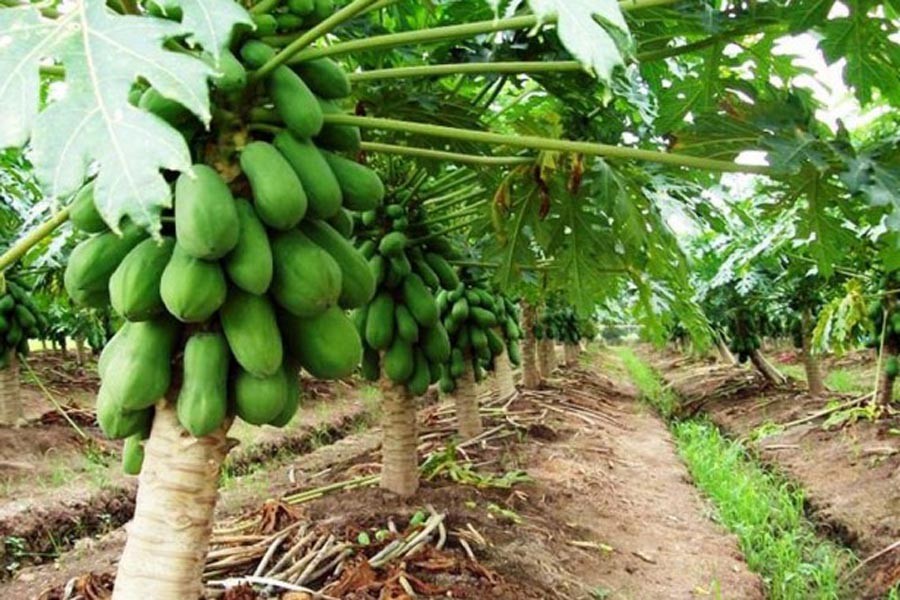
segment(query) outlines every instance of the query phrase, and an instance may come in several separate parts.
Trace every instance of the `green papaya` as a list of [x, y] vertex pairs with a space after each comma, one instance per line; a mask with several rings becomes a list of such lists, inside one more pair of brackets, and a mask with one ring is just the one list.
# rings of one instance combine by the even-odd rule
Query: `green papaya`
[[126, 411], [136, 411], [150, 407], [163, 398], [169, 388], [171, 380], [171, 363], [174, 347], [179, 330], [177, 324], [166, 316], [157, 319], [130, 324], [126, 333], [116, 344], [115, 352], [110, 355], [103, 366], [102, 390]]
[[323, 126], [323, 113], [318, 100], [301, 77], [289, 67], [282, 65], [273, 70], [268, 79], [268, 91], [277, 112], [288, 128], [293, 134], [302, 139], [313, 137], [321, 131]]
[[460, 322], [466, 321], [468, 319], [470, 312], [468, 301], [464, 298], [461, 298], [455, 302], [451, 310], [451, 314], [454, 319]]
[[469, 334], [473, 348], [477, 350], [482, 350], [488, 348], [488, 340], [484, 330], [478, 326], [470, 325], [469, 328]]
[[369, 258], [368, 265], [373, 275], [377, 287], [383, 283], [387, 274], [388, 266], [383, 256], [377, 254]]
[[315, 6], [315, 0], [288, 0], [287, 3], [288, 10], [292, 13], [301, 16], [306, 16], [313, 13]]
[[236, 286], [249, 293], [259, 295], [265, 293], [271, 285], [274, 267], [271, 246], [264, 226], [257, 216], [253, 207], [247, 200], [237, 199], [236, 205], [240, 226], [240, 232], [237, 244], [230, 254], [225, 257], [223, 264], [228, 277]]
[[240, 230], [240, 223], [234, 199], [227, 185], [213, 168], [200, 164], [194, 164], [189, 172], [182, 173], [178, 178], [175, 187], [175, 217], [176, 239], [180, 247], [192, 257], [205, 260], [217, 260], [232, 251], [238, 242]]
[[14, 309], [13, 314], [20, 327], [27, 331], [35, 329], [37, 324], [37, 320], [34, 314], [23, 304], [17, 304]]
[[505, 323], [505, 334], [507, 339], [515, 341], [521, 339], [521, 330], [518, 325], [514, 317], [508, 317]]
[[117, 313], [129, 321], [141, 321], [150, 319], [160, 314], [165, 310], [160, 291], [162, 275], [170, 260], [175, 244], [173, 238], [163, 238], [161, 243], [151, 239], [145, 240], [136, 246], [122, 261], [110, 279], [109, 293], [112, 306]]
[[76, 304], [98, 308], [105, 307], [109, 301], [109, 280], [125, 256], [147, 236], [144, 231], [129, 223], [123, 227], [121, 237], [111, 231], [98, 234], [79, 243], [70, 255], [64, 275], [64, 283], [67, 293]]
[[352, 314], [352, 320], [357, 331], [360, 336], [361, 340], [365, 338], [365, 330], [369, 307], [368, 305], [367, 305], [355, 310]]
[[384, 236], [379, 243], [378, 248], [379, 253], [387, 257], [392, 257], [399, 256], [404, 250], [408, 243], [408, 237], [402, 232], [391, 232]]
[[412, 344], [419, 340], [419, 326], [407, 308], [401, 304], [397, 304], [395, 308], [396, 333], [399, 337]]
[[233, 53], [229, 49], [224, 49], [220, 52], [218, 64], [216, 64], [211, 55], [205, 54], [204, 56], [216, 71], [212, 81], [213, 86], [217, 89], [224, 92], [231, 92], [238, 91], [246, 87], [247, 83], [247, 73], [245, 68]]
[[413, 396], [420, 396], [426, 393], [431, 382], [431, 374], [428, 360], [422, 352], [417, 350], [414, 354], [414, 367], [411, 375], [406, 384], [407, 389]]
[[277, 21], [273, 15], [267, 14], [255, 14], [251, 16], [256, 29], [256, 34], [262, 37], [274, 35], [277, 31], [278, 25]]
[[[354, 231], [354, 220], [351, 212], [343, 208], [326, 221], [345, 238], [348, 239], [352, 238]], [[364, 256], [368, 259], [370, 256]]]
[[308, 201], [298, 176], [290, 164], [273, 145], [263, 142], [252, 142], [245, 147], [240, 156], [240, 164], [251, 185], [257, 214], [262, 221], [274, 229], [287, 230], [296, 226], [306, 214]]
[[886, 377], [895, 378], [900, 374], [900, 361], [897, 356], [889, 356], [885, 362], [885, 367], [884, 369]]
[[493, 329], [485, 329], [484, 331], [491, 354], [494, 356], [500, 355], [504, 350], [505, 346], [502, 340]]
[[[324, 123], [320, 132], [315, 137], [315, 142], [318, 147], [341, 152], [356, 152], [360, 150], [362, 141], [360, 129], [354, 126]], [[319, 105], [323, 115], [344, 114], [343, 110], [332, 101], [319, 99]]]
[[397, 336], [384, 355], [383, 364], [385, 375], [392, 381], [399, 384], [403, 384], [407, 382], [413, 374], [415, 367], [415, 362], [413, 348], [408, 342]]
[[385, 188], [378, 174], [373, 170], [356, 162], [328, 152], [322, 152], [341, 188], [344, 206], [351, 210], [360, 212], [374, 209], [382, 203], [385, 195]]
[[510, 363], [515, 367], [520, 367], [522, 363], [521, 356], [521, 352], [520, 347], [518, 343], [511, 343], [507, 345], [507, 351]]
[[142, 434], [135, 434], [126, 438], [123, 446], [122, 457], [122, 467], [124, 474], [135, 476], [140, 474], [144, 458], [144, 449], [142, 443]]
[[276, 15], [276, 19], [279, 32], [292, 32], [303, 28], [305, 21], [304, 17], [289, 13], [283, 13]]
[[317, 21], [321, 21], [327, 18], [333, 14], [335, 10], [334, 0], [314, 0], [314, 8], [313, 15]]
[[187, 323], [201, 323], [212, 317], [225, 301], [228, 287], [223, 271], [219, 263], [196, 259], [186, 253], [176, 241], [169, 261], [163, 272], [160, 284], [160, 295], [169, 313], [181, 321]]
[[275, 49], [261, 41], [255, 40], [250, 40], [243, 45], [240, 51], [241, 57], [248, 66], [256, 70], [261, 67], [276, 55]]
[[470, 327], [463, 325], [461, 325], [455, 336], [454, 346], [463, 350], [467, 350], [471, 348]]
[[299, 368], [289, 367], [285, 364], [286, 392], [285, 401], [281, 411], [275, 418], [269, 421], [269, 425], [280, 428], [287, 426], [292, 420], [299, 408], [301, 399], [301, 391], [299, 373]]
[[264, 425], [279, 417], [284, 409], [288, 401], [288, 390], [289, 386], [284, 368], [280, 365], [272, 373], [266, 376], [256, 376], [242, 369], [238, 370], [232, 385], [232, 396], [237, 416], [251, 425]]
[[340, 268], [342, 274], [341, 289], [339, 300], [340, 306], [347, 309], [355, 308], [366, 304], [372, 299], [375, 293], [375, 279], [367, 261], [359, 251], [343, 236], [326, 222], [315, 220], [306, 220], [301, 225], [301, 230], [316, 244], [327, 252], [334, 260]]
[[383, 291], [377, 295], [370, 305], [366, 322], [365, 338], [368, 345], [375, 350], [385, 350], [390, 347], [394, 339], [395, 309], [394, 300], [390, 293]]
[[94, 188], [95, 182], [92, 181], [83, 187], [75, 196], [70, 206], [69, 219], [75, 228], [87, 233], [100, 233], [106, 231], [108, 227], [99, 212], [94, 201]]
[[166, 97], [155, 89], [151, 87], [145, 90], [141, 96], [138, 103], [138, 107], [160, 118], [176, 128], [183, 126], [194, 118], [190, 110], [186, 108], [181, 104]]
[[450, 372], [451, 376], [455, 379], [461, 377], [465, 372], [465, 367], [466, 369], [464, 354], [462, 350], [458, 348], [454, 348], [451, 353]]
[[441, 285], [440, 279], [423, 258], [413, 258], [412, 261], [413, 270], [420, 276], [429, 289], [439, 289]]
[[316, 96], [326, 100], [331, 100], [345, 98], [351, 94], [351, 83], [344, 69], [333, 60], [324, 58], [301, 62], [293, 67]]
[[374, 382], [379, 380], [380, 376], [380, 357], [378, 351], [366, 346], [364, 350], [362, 362], [362, 367], [361, 371], [363, 376], [367, 381]]
[[346, 313], [337, 307], [332, 307], [320, 315], [310, 318], [300, 318], [288, 315], [282, 315], [282, 328], [289, 353], [299, 361], [300, 365], [314, 377], [330, 380], [343, 378], [352, 374], [362, 359], [363, 350], [359, 335], [353, 323]]
[[225, 420], [228, 407], [228, 380], [230, 353], [225, 337], [218, 333], [197, 333], [190, 337], [185, 346], [183, 361], [183, 379], [176, 406], [179, 423], [193, 436], [200, 437], [208, 435], [220, 428]]
[[330, 254], [298, 230], [282, 233], [272, 241], [275, 271], [271, 291], [278, 304], [296, 316], [311, 317], [318, 315], [337, 303], [341, 294], [343, 276], [339, 265]]
[[422, 338], [422, 347], [429, 361], [437, 363], [441, 363], [449, 359], [451, 354], [451, 345], [448, 333], [440, 322], [432, 327], [425, 329]]
[[394, 281], [392, 282], [391, 287], [395, 287], [407, 277], [411, 274], [412, 270], [411, 264], [406, 255], [406, 254], [402, 252], [389, 258], [388, 267], [389, 273]]
[[113, 440], [125, 439], [134, 435], [140, 435], [151, 427], [154, 412], [152, 408], [136, 411], [129, 411], [122, 408], [121, 403], [101, 386], [97, 397], [96, 410], [96, 416], [98, 424], [106, 437]]
[[415, 274], [410, 274], [403, 280], [403, 290], [402, 290], [404, 302], [418, 323], [424, 327], [433, 327], [438, 321], [439, 317], [436, 304], [434, 298], [420, 277]]
[[497, 320], [495, 314], [481, 307], [473, 307], [470, 311], [470, 316], [479, 327], [486, 329], [497, 325]]
[[453, 290], [460, 284], [458, 276], [454, 268], [441, 256], [433, 252], [426, 252], [424, 259], [438, 277], [441, 283], [441, 287], [447, 290]]
[[456, 388], [455, 379], [451, 376], [449, 367], [442, 365], [440, 374], [439, 387], [440, 392], [444, 394], [450, 394], [454, 392]]
[[220, 320], [232, 354], [244, 370], [257, 377], [265, 377], [273, 375], [282, 367], [283, 349], [281, 334], [277, 323], [274, 309], [266, 297], [252, 295], [233, 288], [220, 312]]
[[0, 313], [4, 313], [8, 312], [13, 309], [15, 305], [15, 301], [11, 294], [4, 294], [0, 299]]
[[309, 139], [299, 139], [288, 131], [282, 131], [275, 136], [273, 143], [292, 167], [297, 175], [307, 196], [309, 214], [320, 219], [328, 219], [341, 212], [342, 198], [341, 187], [320, 150]]

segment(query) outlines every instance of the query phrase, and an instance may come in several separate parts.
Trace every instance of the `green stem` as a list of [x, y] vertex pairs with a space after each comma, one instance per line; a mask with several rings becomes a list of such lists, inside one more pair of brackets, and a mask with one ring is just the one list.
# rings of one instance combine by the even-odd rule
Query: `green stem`
[[424, 224], [430, 227], [460, 218], [482, 212], [486, 201], [482, 200], [471, 206], [465, 209], [427, 221]]
[[337, 114], [325, 115], [325, 123], [419, 134], [469, 142], [477, 142], [538, 150], [578, 153], [616, 159], [648, 161], [663, 164], [721, 172], [747, 173], [767, 175], [773, 170], [767, 166], [747, 165], [695, 156], [685, 155], [595, 143], [553, 139], [533, 136], [508, 135], [397, 120]]
[[46, 221], [30, 232], [0, 256], [0, 273], [6, 270], [25, 255], [30, 250], [48, 236], [60, 226], [68, 220], [70, 211], [69, 207], [65, 207]]
[[281, 4], [282, 0], [262, 0], [249, 9], [249, 13], [254, 15], [259, 14], [263, 14], [271, 12], [271, 10], [275, 8], [280, 4]]
[[460, 170], [461, 171], [452, 172], [426, 186], [421, 189], [421, 194], [424, 196], [435, 197], [443, 194], [450, 190], [458, 188], [469, 183], [477, 180], [478, 176], [476, 172]]
[[487, 156], [473, 155], [422, 148], [370, 142], [362, 142], [361, 150], [368, 151], [402, 155], [439, 160], [464, 164], [470, 164], [486, 166], [516, 165], [533, 163], [535, 159], [528, 157], [504, 156]]
[[408, 245], [417, 245], [438, 237], [442, 237], [454, 232], [470, 227], [473, 223], [477, 222], [477, 218], [469, 221], [452, 226], [436, 232], [433, 232], [425, 236], [409, 240]]
[[332, 30], [365, 10], [373, 4], [376, 0], [353, 0], [352, 2], [326, 19], [307, 31], [287, 46], [259, 69], [251, 75], [251, 82], [263, 78], [276, 68], [284, 64], [315, 41], [328, 34]]
[[554, 61], [542, 62], [531, 61], [527, 62], [497, 62], [424, 65], [420, 66], [380, 69], [349, 74], [350, 81], [355, 82], [415, 77], [438, 77], [447, 75], [466, 74], [495, 74], [500, 73], [515, 74], [538, 73], [554, 73], [576, 71], [584, 71], [582, 64], [577, 61]]
[[477, 185], [471, 186], [467, 186], [463, 187], [459, 187], [453, 191], [440, 196], [432, 196], [424, 199], [420, 204], [431, 209], [439, 206], [443, 206], [460, 202], [480, 194], [484, 193], [484, 189]]
[[38, 386], [57, 411], [69, 424], [80, 437], [85, 440], [92, 439], [79, 427], [58, 402], [54, 396], [38, 376], [24, 356], [20, 355], [19, 359]]

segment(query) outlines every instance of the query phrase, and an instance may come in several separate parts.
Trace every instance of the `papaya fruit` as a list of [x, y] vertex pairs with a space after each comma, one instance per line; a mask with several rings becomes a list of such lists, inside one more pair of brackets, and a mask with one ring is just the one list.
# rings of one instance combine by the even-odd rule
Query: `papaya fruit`
[[169, 388], [171, 380], [171, 362], [175, 343], [179, 329], [174, 321], [165, 316], [157, 319], [130, 324], [124, 335], [116, 344], [115, 351], [108, 357], [103, 366], [103, 373], [101, 389], [125, 411], [138, 411], [152, 406], [163, 397]]
[[169, 261], [163, 272], [160, 284], [160, 295], [169, 313], [179, 320], [186, 323], [201, 323], [211, 318], [226, 300], [228, 286], [222, 269], [219, 263], [196, 259], [186, 253], [176, 241]]
[[521, 352], [520, 347], [518, 343], [509, 343], [507, 346], [507, 352], [510, 363], [515, 367], [520, 367], [522, 363], [521, 356]]
[[287, 426], [292, 420], [299, 408], [301, 399], [301, 391], [299, 373], [299, 369], [286, 364], [284, 368], [285, 372], [286, 388], [286, 392], [285, 401], [281, 411], [275, 418], [269, 421], [269, 425], [280, 428]]
[[407, 308], [401, 304], [397, 304], [395, 308], [396, 334], [401, 338], [411, 344], [419, 341], [419, 326]]
[[265, 377], [273, 375], [281, 368], [283, 357], [283, 349], [282, 340], [274, 309], [266, 297], [252, 295], [233, 288], [220, 312], [220, 321], [231, 351], [236, 360], [244, 370], [256, 377]]
[[240, 231], [240, 223], [234, 199], [227, 185], [213, 168], [200, 164], [194, 164], [189, 172], [184, 172], [178, 177], [175, 187], [175, 217], [176, 239], [180, 247], [189, 255], [197, 259], [210, 260], [217, 260], [232, 251], [238, 242]]
[[[354, 221], [352, 213], [342, 208], [332, 217], [326, 220], [328, 223], [345, 238], [348, 239], [352, 238], [354, 231]], [[365, 256], [366, 259], [370, 258], [369, 256]]]
[[441, 286], [441, 281], [425, 260], [420, 257], [413, 257], [411, 261], [413, 269], [422, 279], [426, 286], [431, 289], [439, 289]]
[[274, 420], [280, 416], [288, 401], [288, 382], [284, 368], [280, 365], [272, 373], [266, 376], [256, 376], [243, 369], [239, 369], [232, 382], [232, 396], [236, 413], [239, 418], [252, 425], [264, 425]]
[[389, 258], [388, 264], [388, 268], [391, 279], [390, 287], [396, 287], [399, 283], [412, 273], [412, 269], [411, 264], [405, 253], [402, 252]]
[[241, 167], [248, 179], [252, 188], [256, 213], [263, 222], [274, 229], [287, 230], [296, 226], [306, 214], [308, 201], [300, 181], [291, 165], [274, 146], [265, 142], [252, 142], [243, 149], [240, 158]]
[[327, 100], [334, 100], [348, 97], [351, 93], [351, 83], [344, 69], [334, 61], [328, 58], [320, 58], [299, 63], [293, 67], [313, 93], [320, 98]]
[[897, 356], [889, 356], [885, 362], [885, 366], [884, 371], [886, 376], [890, 378], [896, 378], [900, 373], [900, 361]]
[[385, 196], [385, 188], [380, 178], [375, 171], [356, 162], [326, 151], [323, 154], [338, 182], [341, 188], [344, 207], [354, 211], [360, 212], [374, 209], [381, 204]]
[[413, 396], [420, 396], [426, 393], [431, 382], [431, 373], [428, 360], [422, 352], [418, 350], [414, 352], [414, 366], [413, 371], [406, 384], [407, 389]]
[[497, 319], [493, 312], [480, 307], [473, 307], [470, 311], [470, 316], [479, 327], [486, 329], [497, 325]]
[[240, 51], [241, 57], [248, 66], [254, 69], [258, 69], [275, 56], [276, 52], [274, 48], [258, 40], [249, 40], [242, 46]]
[[440, 392], [444, 394], [450, 394], [454, 392], [456, 388], [456, 384], [454, 379], [450, 373], [449, 367], [442, 365], [440, 374], [439, 387]]
[[339, 301], [341, 308], [350, 309], [365, 305], [374, 297], [376, 287], [375, 279], [367, 261], [357, 249], [343, 236], [326, 222], [317, 220], [306, 220], [301, 225], [301, 230], [316, 244], [327, 252], [340, 268], [342, 275], [341, 288]]
[[135, 434], [126, 438], [123, 446], [122, 457], [122, 468], [124, 474], [135, 476], [140, 474], [144, 458], [144, 449], [142, 443], [142, 434]]
[[434, 298], [420, 277], [415, 274], [410, 274], [404, 279], [402, 291], [404, 302], [418, 323], [424, 327], [433, 327], [438, 321], [439, 317], [436, 304]]
[[378, 351], [366, 346], [363, 353], [362, 366], [361, 371], [362, 375], [367, 381], [374, 382], [380, 378], [380, 357]]
[[97, 397], [96, 410], [97, 422], [106, 437], [114, 440], [125, 439], [134, 435], [141, 435], [150, 429], [154, 412], [152, 408], [135, 411], [130, 411], [123, 409], [120, 403], [107, 391], [101, 387]]
[[117, 313], [129, 321], [141, 321], [150, 319], [162, 313], [165, 309], [160, 292], [162, 275], [170, 260], [175, 244], [173, 238], [163, 238], [161, 243], [151, 239], [145, 240], [136, 246], [122, 261], [110, 279], [109, 293], [112, 306]]
[[483, 350], [488, 348], [488, 340], [484, 330], [476, 325], [469, 325], [469, 335], [473, 348], [477, 350]]
[[424, 256], [425, 260], [440, 280], [442, 287], [447, 290], [453, 290], [460, 284], [459, 279], [455, 269], [440, 255], [433, 252], [428, 252]]
[[268, 79], [268, 91], [277, 112], [287, 127], [293, 134], [302, 139], [313, 137], [321, 131], [324, 123], [322, 110], [318, 100], [301, 77], [290, 68], [282, 64], [273, 70]]
[[189, 338], [184, 349], [183, 366], [183, 382], [177, 398], [176, 411], [179, 422], [192, 436], [199, 437], [208, 435], [220, 428], [225, 420], [228, 407], [228, 381], [230, 353], [225, 337], [218, 333], [197, 333]]
[[376, 350], [385, 350], [389, 348], [394, 340], [395, 314], [395, 307], [394, 300], [390, 293], [382, 290], [370, 304], [366, 321], [365, 340], [370, 347]]
[[218, 63], [215, 62], [211, 55], [205, 54], [204, 56], [216, 72], [212, 79], [212, 83], [215, 88], [224, 92], [231, 92], [238, 91], [246, 87], [247, 81], [247, 73], [245, 68], [233, 53], [227, 49], [223, 49], [220, 53]]
[[223, 259], [223, 265], [229, 278], [236, 286], [249, 293], [261, 295], [269, 289], [273, 276], [273, 257], [268, 235], [264, 226], [257, 216], [253, 207], [247, 200], [239, 199], [236, 202], [240, 230], [237, 246]]
[[484, 331], [491, 354], [494, 356], [500, 355], [504, 351], [505, 347], [504, 343], [500, 337], [493, 329], [485, 329]]
[[403, 232], [391, 232], [384, 236], [379, 243], [378, 248], [379, 253], [387, 257], [392, 257], [399, 256], [404, 250], [408, 243], [408, 238]]
[[299, 231], [295, 230], [280, 235], [273, 240], [272, 245], [275, 269], [271, 292], [278, 304], [296, 316], [305, 317], [312, 317], [320, 314], [338, 302], [342, 289], [342, 273], [339, 265], [330, 254]]
[[376, 283], [376, 287], [380, 286], [385, 280], [387, 272], [388, 266], [383, 256], [376, 254], [369, 259], [368, 264]]
[[451, 345], [448, 333], [440, 323], [438, 323], [432, 327], [424, 329], [421, 346], [430, 362], [441, 363], [449, 359], [451, 354]]
[[357, 329], [346, 313], [337, 307], [332, 307], [321, 314], [311, 318], [300, 318], [289, 315], [282, 315], [282, 330], [288, 352], [299, 361], [300, 365], [313, 376], [322, 379], [340, 379], [352, 374], [362, 359], [363, 349]]
[[334, 0], [314, 0], [314, 7], [313, 16], [317, 21], [321, 21], [327, 18], [333, 14], [335, 10]]
[[295, 15], [306, 16], [313, 13], [315, 6], [314, 0], [288, 0], [287, 3], [288, 10]]
[[261, 37], [274, 35], [277, 31], [278, 25], [277, 21], [273, 15], [267, 14], [253, 14], [251, 17], [256, 29], [256, 34]]
[[71, 204], [69, 214], [69, 219], [75, 228], [86, 233], [100, 233], [106, 231], [108, 228], [97, 208], [94, 199], [94, 182], [92, 181], [83, 187], [75, 196]]
[[450, 368], [450, 374], [454, 379], [462, 376], [465, 372], [466, 365], [465, 364], [465, 356], [463, 351], [459, 348], [455, 348], [451, 351]]
[[155, 89], [151, 87], [145, 90], [141, 96], [138, 103], [138, 107], [160, 118], [176, 128], [180, 127], [191, 121], [194, 117], [190, 110], [179, 103], [169, 99]]
[[76, 304], [98, 308], [104, 308], [109, 303], [109, 280], [125, 256], [147, 236], [144, 231], [129, 223], [123, 227], [121, 237], [111, 231], [95, 235], [79, 243], [70, 255], [64, 275], [65, 288], [70, 297]]
[[353, 311], [351, 318], [361, 339], [365, 339], [365, 329], [369, 307], [367, 305]]
[[[314, 139], [317, 146], [333, 151], [348, 152], [359, 152], [362, 140], [360, 129], [354, 126], [324, 123], [321, 130]], [[323, 115], [336, 114], [344, 114], [343, 110], [332, 101], [319, 99], [319, 105]]]
[[304, 25], [305, 19], [301, 16], [289, 13], [281, 13], [276, 16], [277, 27], [278, 31], [283, 33], [290, 32], [301, 29]]
[[459, 298], [453, 305], [451, 309], [451, 314], [454, 319], [461, 322], [465, 321], [468, 319], [470, 312], [468, 301], [464, 298]]
[[328, 219], [341, 212], [342, 198], [341, 187], [320, 150], [309, 139], [299, 139], [288, 131], [282, 131], [275, 136], [273, 143], [292, 167], [297, 175], [307, 196], [309, 214], [320, 219]]
[[397, 335], [393, 342], [384, 355], [383, 360], [383, 367], [385, 375], [392, 381], [398, 384], [405, 384], [412, 376], [415, 369], [415, 362], [413, 348], [410, 344]]

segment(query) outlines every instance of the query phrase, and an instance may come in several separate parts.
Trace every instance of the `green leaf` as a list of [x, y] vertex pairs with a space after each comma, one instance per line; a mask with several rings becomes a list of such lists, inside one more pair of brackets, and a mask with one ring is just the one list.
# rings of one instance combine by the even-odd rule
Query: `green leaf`
[[630, 43], [630, 33], [619, 4], [614, 0], [529, 0], [529, 5], [537, 17], [542, 20], [557, 17], [558, 34], [563, 45], [575, 58], [597, 74], [598, 78], [607, 83], [611, 82], [613, 70], [624, 63], [624, 50]]
[[179, 9], [183, 15], [181, 22], [184, 28], [192, 33], [188, 36], [188, 41], [201, 47], [218, 61], [221, 51], [227, 48], [230, 42], [232, 29], [239, 23], [253, 27], [253, 22], [248, 13], [237, 3], [231, 0], [156, 0], [156, 4], [167, 12]]
[[[124, 216], [154, 233], [160, 229], [159, 210], [171, 205], [171, 189], [160, 170], [185, 171], [191, 166], [190, 153], [181, 135], [162, 120], [129, 104], [129, 94], [138, 80], [145, 80], [165, 97], [186, 107], [206, 124], [210, 119], [208, 80], [213, 71], [198, 58], [183, 52], [168, 51], [164, 46], [171, 39], [195, 34], [187, 25], [161, 19], [115, 14], [99, 0], [80, 0], [55, 19], [45, 19], [34, 6], [0, 9], [0, 94], [0, 147], [20, 147], [30, 140], [36, 176], [48, 195], [55, 198], [67, 197], [79, 189], [90, 174], [97, 172], [96, 201], [105, 220], [116, 229]], [[65, 67], [65, 84], [61, 96], [41, 112], [39, 66], [49, 59]], [[206, 8], [233, 3], [228, 0], [203, 0]]]

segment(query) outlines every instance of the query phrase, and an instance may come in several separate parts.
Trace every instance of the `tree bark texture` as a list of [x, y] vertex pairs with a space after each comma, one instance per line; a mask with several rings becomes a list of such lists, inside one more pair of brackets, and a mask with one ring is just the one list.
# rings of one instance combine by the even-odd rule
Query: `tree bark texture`
[[754, 366], [764, 377], [769, 382], [776, 385], [783, 385], [786, 381], [785, 377], [763, 356], [759, 350], [754, 350], [750, 355], [750, 361]]
[[174, 405], [162, 401], [157, 407], [151, 434], [145, 445], [145, 457], [140, 476], [134, 518], [127, 527], [127, 541], [118, 568], [112, 600], [195, 600], [203, 594], [202, 577], [212, 531], [214, 511], [217, 499], [220, 468], [228, 451], [225, 429], [203, 438], [194, 438], [178, 424]]
[[802, 349], [801, 347], [803, 361], [807, 379], [808, 392], [813, 396], [823, 396], [826, 392], [820, 364], [818, 358], [813, 352], [811, 345], [812, 337], [812, 315], [807, 309], [802, 316]]
[[505, 351], [495, 359], [495, 377], [498, 401], [505, 402], [516, 394], [516, 390], [513, 370], [506, 351]]
[[555, 343], [547, 337], [540, 341], [538, 348], [540, 371], [543, 378], [549, 378], [552, 374], [556, 367], [556, 358]]
[[479, 436], [483, 431], [483, 426], [479, 408], [478, 396], [474, 373], [470, 357], [466, 357], [466, 366], [465, 371], [458, 381], [454, 396], [458, 433], [462, 439], [466, 440]]
[[15, 352], [11, 351], [8, 358], [8, 367], [0, 370], [0, 426], [14, 426], [20, 423], [23, 418], [18, 362]]
[[887, 407], [891, 405], [893, 401], [893, 393], [896, 377], [888, 374], [883, 368], [879, 379], [877, 392], [875, 400], [878, 405], [883, 407]]
[[524, 334], [521, 347], [522, 355], [523, 379], [522, 383], [525, 389], [539, 389], [541, 382], [541, 374], [538, 368], [537, 361], [536, 342], [533, 329], [535, 317], [535, 309], [531, 304], [523, 303], [523, 326]]
[[382, 451], [382, 467], [380, 487], [402, 497], [409, 497], [415, 494], [419, 485], [417, 442], [416, 400], [404, 386], [395, 384], [384, 376], [380, 383], [382, 395], [383, 414], [382, 425], [383, 434]]
[[566, 343], [564, 346], [564, 352], [565, 364], [570, 367], [577, 366], [579, 358], [580, 350], [578, 344]]

